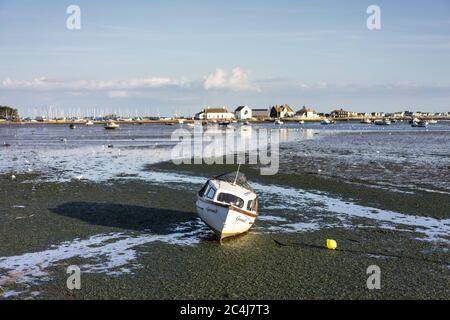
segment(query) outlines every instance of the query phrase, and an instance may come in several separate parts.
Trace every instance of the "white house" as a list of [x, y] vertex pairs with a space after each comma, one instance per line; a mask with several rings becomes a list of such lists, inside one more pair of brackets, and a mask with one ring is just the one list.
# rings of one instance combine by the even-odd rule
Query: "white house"
[[207, 107], [202, 111], [196, 114], [195, 117], [196, 120], [227, 120], [234, 119], [235, 115], [227, 110], [225, 107], [219, 108], [215, 108]]
[[310, 108], [306, 108], [305, 105], [303, 108], [298, 111], [297, 110], [296, 116], [301, 118], [314, 119], [319, 117], [315, 110]]
[[237, 119], [246, 120], [251, 119], [252, 117], [252, 109], [251, 109], [247, 106], [239, 106], [235, 111], [235, 115]]

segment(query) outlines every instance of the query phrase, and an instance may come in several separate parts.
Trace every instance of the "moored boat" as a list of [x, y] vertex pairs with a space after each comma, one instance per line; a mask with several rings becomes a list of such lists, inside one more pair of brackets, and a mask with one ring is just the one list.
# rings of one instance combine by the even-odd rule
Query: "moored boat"
[[277, 125], [282, 125], [285, 123], [279, 119], [278, 119], [276, 120], [275, 120], [274, 124]]
[[417, 122], [412, 122], [414, 123], [410, 126], [415, 127], [419, 127], [423, 128], [427, 127], [429, 123], [427, 123], [429, 122], [425, 120], [421, 120]]
[[376, 125], [391, 125], [391, 121], [388, 119], [384, 119], [382, 120], [375, 120], [374, 123]]
[[119, 128], [120, 126], [117, 124], [113, 122], [108, 122], [105, 126], [104, 128], [107, 130], [114, 130]]
[[93, 126], [94, 124], [94, 122], [90, 120], [86, 122], [85, 125], [86, 126]]
[[370, 124], [373, 122], [371, 120], [366, 118], [366, 119], [361, 120], [360, 123], [365, 124]]
[[321, 123], [323, 125], [328, 125], [332, 123], [328, 118], [326, 118], [322, 120]]
[[208, 180], [198, 193], [196, 205], [198, 214], [202, 221], [211, 228], [220, 240], [230, 237], [239, 235], [249, 231], [255, 222], [258, 215], [258, 199], [257, 195], [248, 183], [245, 175], [238, 171], [221, 175]]

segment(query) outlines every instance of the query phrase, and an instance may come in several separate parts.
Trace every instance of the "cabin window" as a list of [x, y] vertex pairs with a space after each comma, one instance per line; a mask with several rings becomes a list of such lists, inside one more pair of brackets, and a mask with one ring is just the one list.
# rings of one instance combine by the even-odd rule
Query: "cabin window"
[[203, 197], [209, 185], [209, 182], [207, 182], [202, 188], [199, 192], [199, 196], [202, 197]]
[[254, 201], [253, 199], [252, 211], [253, 211], [257, 212], [258, 210], [258, 208], [259, 202], [257, 197]]
[[244, 206], [244, 200], [234, 195], [226, 193], [220, 193], [218, 197], [218, 201], [233, 205], [239, 207], [239, 208], [243, 208]]
[[247, 206], [247, 210], [252, 211], [253, 211], [253, 200], [249, 200]]
[[214, 199], [216, 191], [215, 188], [211, 187], [208, 192], [207, 195], [208, 198], [212, 200]]

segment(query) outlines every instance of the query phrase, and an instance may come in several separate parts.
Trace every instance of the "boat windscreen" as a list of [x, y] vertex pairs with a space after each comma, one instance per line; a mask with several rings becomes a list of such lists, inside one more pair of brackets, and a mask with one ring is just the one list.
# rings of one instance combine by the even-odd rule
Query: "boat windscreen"
[[[241, 172], [237, 173], [235, 170], [235, 172], [226, 173], [215, 177], [214, 179], [221, 181], [227, 182], [232, 184], [235, 182], [235, 178], [236, 180], [236, 185], [251, 191], [252, 192], [254, 192], [253, 188], [248, 184], [246, 176], [242, 173]], [[236, 179], [236, 174], [237, 174], [237, 178]]]
[[205, 193], [207, 188], [209, 185], [209, 181], [206, 182], [206, 183], [199, 192], [200, 193], [198, 193], [200, 197], [203, 197]]
[[217, 199], [218, 201], [222, 202], [236, 206], [240, 208], [243, 208], [244, 206], [244, 200], [234, 195], [226, 193], [220, 193]]

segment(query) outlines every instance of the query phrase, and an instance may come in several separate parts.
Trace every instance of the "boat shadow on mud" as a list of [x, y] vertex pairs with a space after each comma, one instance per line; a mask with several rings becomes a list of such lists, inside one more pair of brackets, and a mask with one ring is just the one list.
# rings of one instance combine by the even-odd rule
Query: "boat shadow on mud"
[[70, 202], [61, 205], [55, 208], [48, 209], [56, 214], [78, 220], [93, 225], [95, 225], [137, 231], [150, 231], [156, 234], [165, 235], [173, 233], [182, 225], [184, 231], [189, 231], [191, 227], [193, 232], [197, 227], [197, 216], [193, 212], [169, 210], [170, 209], [155, 208], [132, 205], [128, 205], [108, 203], [82, 202]]

